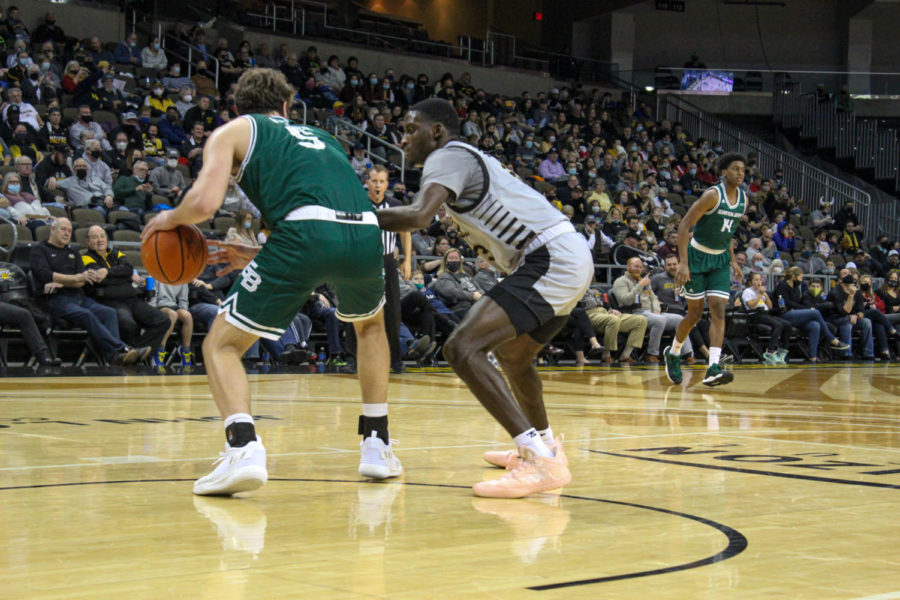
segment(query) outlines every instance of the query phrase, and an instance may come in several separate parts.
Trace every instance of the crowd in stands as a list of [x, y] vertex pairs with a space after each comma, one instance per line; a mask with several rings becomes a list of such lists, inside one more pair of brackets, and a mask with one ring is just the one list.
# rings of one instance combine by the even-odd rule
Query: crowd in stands
[[[27, 271], [37, 303], [51, 318], [87, 329], [104, 362], [128, 364], [144, 360], [162, 367], [178, 357], [185, 367], [194, 364], [195, 333], [209, 326], [235, 277], [211, 266], [192, 284], [174, 287], [157, 284], [149, 294], [133, 254], [116, 242], [134, 242], [147, 218], [171, 207], [202, 166], [203, 145], [211, 132], [235, 117], [234, 86], [242, 71], [256, 66], [280, 69], [297, 91], [289, 117], [299, 121], [306, 114], [350, 123], [388, 145], [400, 142], [396, 124], [412, 104], [429, 97], [444, 98], [455, 106], [462, 124], [461, 138], [515, 171], [572, 221], [591, 249], [598, 267], [593, 285], [545, 356], [554, 360], [567, 349], [581, 365], [597, 357], [605, 364], [658, 362], [664, 336], [671, 336], [687, 309], [672, 279], [678, 264], [676, 233], [683, 213], [706, 188], [718, 182], [715, 162], [726, 149], [719, 141], [696, 138], [680, 124], [658, 119], [649, 105], [624, 103], [610, 92], [577, 84], [508, 97], [477, 86], [470, 73], [415, 74], [366, 71], [354, 56], [319, 56], [315, 47], [231, 45], [226, 38], [207, 40], [208, 30], [176, 22], [165, 44], [130, 33], [123, 40], [73, 39], [51, 14], [26, 16], [11, 6], [0, 19], [0, 34], [6, 42], [0, 134], [3, 177], [0, 214], [34, 239], [30, 259], [17, 265]], [[797, 198], [781, 171], [762, 174], [752, 154], [746, 158], [749, 205], [735, 236], [734, 251], [745, 278], [733, 282], [732, 307], [750, 314], [756, 336], [767, 341], [760, 358], [773, 365], [795, 357], [816, 361], [826, 347], [841, 355], [896, 360], [898, 347], [900, 242], [882, 231], [865, 231], [850, 202], [834, 207], [829, 200]], [[420, 338], [443, 342], [470, 307], [503, 275], [475, 254], [451, 219], [444, 214], [412, 236], [416, 259], [411, 276], [401, 282], [403, 344], [408, 349]], [[335, 318], [337, 299], [327, 286], [316, 291], [280, 342], [263, 341], [258, 352], [284, 362], [305, 362], [317, 356], [308, 339], [313, 326], [325, 332], [328, 360], [341, 368], [353, 350], [352, 332]], [[215, 221], [201, 226], [208, 235], [265, 244], [267, 224], [233, 181]], [[376, 142], [369, 152], [361, 137], [347, 145], [348, 158], [363, 185], [375, 163], [390, 168], [390, 200], [408, 204], [416, 190], [415, 176], [402, 179], [392, 150]], [[27, 323], [21, 304], [4, 301], [0, 292], [0, 323], [21, 331], [33, 356], [43, 365], [55, 362], [41, 336]], [[702, 320], [682, 349], [688, 363], [708, 358], [708, 323]], [[429, 365], [441, 356], [435, 344], [416, 359]], [[194, 66], [184, 63], [186, 43], [196, 47]], [[219, 64], [219, 80], [208, 68], [212, 56]]]

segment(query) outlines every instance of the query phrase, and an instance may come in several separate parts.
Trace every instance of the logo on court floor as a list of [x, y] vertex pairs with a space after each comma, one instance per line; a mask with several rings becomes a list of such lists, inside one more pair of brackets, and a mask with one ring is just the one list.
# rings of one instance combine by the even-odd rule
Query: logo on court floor
[[745, 445], [733, 443], [707, 445], [647, 447], [610, 451], [587, 449], [594, 453], [666, 464], [734, 472], [831, 483], [900, 489], [900, 461], [878, 461], [862, 459], [834, 452], [809, 451], [794, 453], [774, 454], [767, 452], [759, 452]]

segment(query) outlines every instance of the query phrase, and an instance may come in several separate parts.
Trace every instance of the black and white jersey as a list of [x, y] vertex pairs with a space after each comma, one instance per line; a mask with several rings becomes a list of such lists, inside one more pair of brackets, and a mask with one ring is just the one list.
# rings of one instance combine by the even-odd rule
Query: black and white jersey
[[457, 224], [467, 243], [479, 254], [486, 254], [488, 259], [505, 272], [514, 271], [526, 253], [562, 234], [575, 230], [568, 219], [540, 194], [502, 166], [498, 160], [481, 152], [467, 144], [454, 140], [429, 155], [424, 164], [421, 188], [436, 182], [454, 192], [454, 198], [446, 203], [449, 214]]
[[[398, 234], [384, 230], [383, 229], [381, 234], [384, 251], [383, 249], [384, 254], [393, 256], [397, 244]], [[402, 205], [399, 201], [385, 199], [381, 203], [373, 205], [376, 210], [380, 210]]]

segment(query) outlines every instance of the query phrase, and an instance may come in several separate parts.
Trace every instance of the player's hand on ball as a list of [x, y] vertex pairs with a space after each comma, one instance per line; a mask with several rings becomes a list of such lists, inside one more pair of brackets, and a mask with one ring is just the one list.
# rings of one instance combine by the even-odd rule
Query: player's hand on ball
[[230, 242], [218, 240], [207, 240], [209, 251], [207, 263], [213, 265], [227, 263], [228, 266], [217, 272], [217, 276], [221, 276], [237, 269], [242, 269], [254, 259], [260, 248], [255, 246], [251, 246], [237, 242]]
[[170, 211], [162, 211], [150, 220], [144, 227], [141, 233], [141, 240], [142, 242], [146, 240], [154, 233], [158, 231], [162, 231], [174, 229], [177, 226], [170, 221]]

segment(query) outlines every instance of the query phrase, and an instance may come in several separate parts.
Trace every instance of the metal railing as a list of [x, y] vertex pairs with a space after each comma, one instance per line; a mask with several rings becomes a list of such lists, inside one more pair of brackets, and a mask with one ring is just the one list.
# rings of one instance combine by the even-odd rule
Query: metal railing
[[676, 94], [661, 95], [662, 111], [666, 120], [682, 122], [685, 130], [691, 132], [694, 136], [722, 142], [724, 147], [731, 151], [757, 154], [757, 167], [764, 173], [772, 174], [777, 169], [782, 169], [784, 178], [789, 190], [808, 210], [815, 210], [820, 198], [834, 199], [840, 207], [846, 201], [854, 201], [855, 211], [868, 231], [872, 231], [875, 223], [871, 209], [871, 196], [864, 190], [849, 184], [754, 136], [698, 108]]
[[[185, 61], [187, 65], [188, 69], [186, 76], [190, 78], [197, 62], [201, 60], [206, 61], [208, 66], [214, 65], [214, 83], [216, 88], [219, 89], [220, 66], [217, 58], [196, 46], [178, 39], [171, 34], [167, 33], [161, 39], [162, 48], [168, 53]], [[186, 56], [175, 50], [167, 47], [167, 40], [178, 46], [186, 47], [188, 52]], [[195, 52], [198, 56], [195, 62], [194, 58]]]
[[[354, 144], [362, 140], [366, 148], [367, 153], [370, 158], [384, 164], [391, 164], [390, 157], [392, 153], [399, 154], [400, 160], [400, 180], [405, 181], [406, 159], [404, 150], [399, 146], [380, 139], [345, 118], [333, 116], [327, 120], [323, 128], [330, 132], [339, 140], [347, 144], [352, 148]], [[384, 156], [372, 152], [373, 147], [388, 149]]]
[[[815, 93], [802, 93], [801, 86], [798, 82], [784, 81], [774, 93], [774, 122], [785, 128], [798, 131], [802, 138], [816, 139], [816, 147], [826, 149], [833, 148], [836, 160], [852, 162], [854, 168], [869, 171], [875, 181], [892, 182], [895, 190], [900, 190], [900, 141], [897, 130], [883, 121], [875, 119], [858, 119], [852, 111], [839, 110], [830, 98], [819, 99]], [[895, 198], [876, 198], [872, 203], [866, 226], [876, 225], [878, 231], [900, 233], [900, 216]]]

